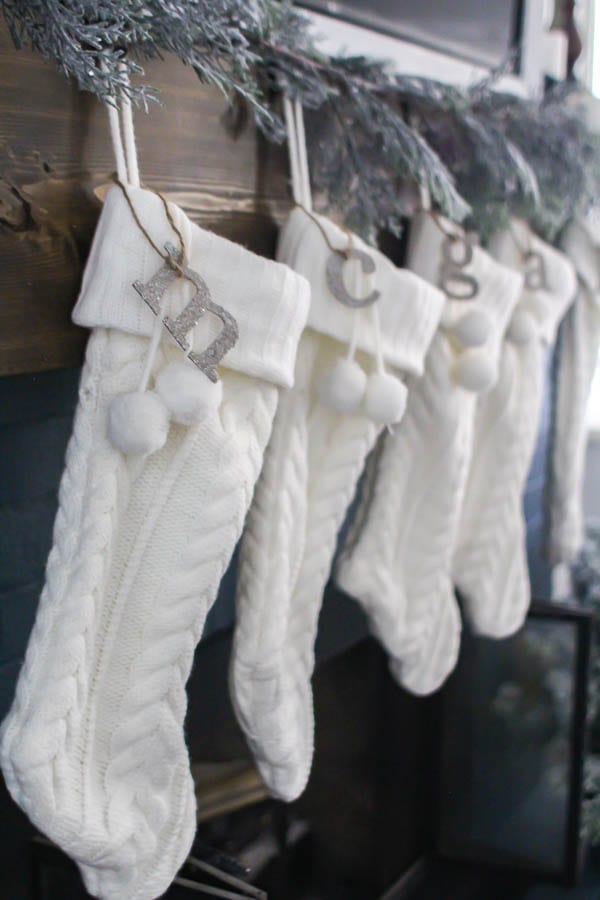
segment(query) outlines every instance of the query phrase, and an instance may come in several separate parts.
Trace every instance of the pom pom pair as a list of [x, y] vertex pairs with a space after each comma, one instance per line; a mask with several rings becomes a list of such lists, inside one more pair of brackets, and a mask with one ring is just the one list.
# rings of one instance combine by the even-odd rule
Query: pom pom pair
[[381, 370], [375, 372], [368, 377], [363, 369], [353, 358], [341, 357], [326, 373], [319, 388], [319, 398], [323, 405], [340, 413], [351, 414], [357, 412], [362, 403], [365, 414], [377, 425], [391, 425], [398, 422], [402, 418], [406, 406], [407, 390], [404, 384], [396, 377]]
[[222, 385], [220, 381], [213, 383], [199, 370], [187, 363], [175, 362], [167, 365], [158, 375], [155, 382], [155, 391], [136, 391], [122, 394], [114, 398], [108, 409], [107, 424], [108, 437], [113, 446], [127, 455], [146, 456], [157, 451], [165, 444], [171, 421], [188, 426], [201, 424], [219, 405], [222, 397]]
[[442, 325], [451, 335], [459, 346], [453, 372], [455, 382], [465, 390], [475, 393], [482, 393], [490, 389], [495, 381], [495, 370], [489, 355], [483, 348], [489, 337], [492, 330], [492, 326], [488, 315], [483, 309], [472, 309], [456, 321], [453, 321], [449, 310], [442, 318]]
[[[494, 367], [482, 347], [489, 335], [491, 327], [487, 314], [482, 310], [472, 310], [447, 329], [465, 349], [459, 351], [454, 370], [454, 376], [457, 383], [466, 390], [476, 393], [484, 393], [493, 386], [495, 379]], [[506, 332], [506, 340], [519, 346], [527, 344], [534, 337], [536, 330], [535, 317], [532, 312], [522, 309], [514, 312]]]

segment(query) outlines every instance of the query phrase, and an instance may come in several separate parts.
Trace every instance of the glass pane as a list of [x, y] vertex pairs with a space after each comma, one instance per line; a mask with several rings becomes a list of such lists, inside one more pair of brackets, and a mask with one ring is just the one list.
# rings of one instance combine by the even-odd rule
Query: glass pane
[[520, 0], [462, 0], [460, 4], [453, 0], [340, 0], [308, 0], [303, 5], [373, 28], [442, 50], [452, 54], [493, 66], [501, 64], [514, 44], [520, 15]]
[[460, 666], [449, 685], [444, 719], [445, 731], [442, 782], [443, 842], [472, 858], [513, 862], [560, 872], [564, 864], [568, 824], [571, 760], [570, 732], [574, 707], [577, 628], [574, 623], [551, 619], [530, 618], [525, 628], [513, 638], [500, 642], [466, 637]]

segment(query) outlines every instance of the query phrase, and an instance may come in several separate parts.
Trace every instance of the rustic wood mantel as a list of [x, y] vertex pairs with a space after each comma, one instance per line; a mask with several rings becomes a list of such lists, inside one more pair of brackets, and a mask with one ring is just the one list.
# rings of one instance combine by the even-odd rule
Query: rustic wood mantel
[[[115, 168], [104, 106], [91, 95], [77, 91], [54, 66], [28, 50], [15, 50], [3, 23], [0, 28], [0, 376], [80, 365], [87, 334], [69, 321], [100, 207], [93, 190], [106, 181]], [[147, 65], [147, 81], [160, 89], [161, 105], [153, 104], [148, 113], [137, 111], [135, 120], [142, 179], [147, 186], [161, 191], [184, 208], [193, 220], [264, 255], [273, 256], [277, 228], [290, 204], [285, 148], [269, 146], [249, 123], [235, 139], [226, 125], [227, 104], [218, 90], [201, 86], [194, 72], [174, 57]]]

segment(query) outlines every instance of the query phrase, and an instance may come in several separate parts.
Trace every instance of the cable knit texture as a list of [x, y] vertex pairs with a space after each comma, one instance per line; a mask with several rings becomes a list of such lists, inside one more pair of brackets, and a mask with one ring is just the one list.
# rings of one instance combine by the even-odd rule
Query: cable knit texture
[[570, 563], [575, 559], [582, 547], [584, 536], [583, 509], [583, 484], [587, 438], [586, 427], [586, 408], [600, 348], [600, 251], [588, 224], [584, 221], [572, 224], [563, 238], [563, 249], [574, 265], [578, 275], [578, 289], [575, 301], [561, 325], [557, 350], [553, 432], [548, 489], [548, 540], [550, 560], [554, 563]]
[[[72, 437], [69, 446], [44, 590], [12, 707], [2, 727], [1, 764], [11, 794], [36, 825], [78, 862], [90, 894], [109, 900], [149, 900], [164, 893], [187, 854], [195, 832], [195, 798], [182, 729], [186, 703], [185, 688], [196, 644], [243, 524], [271, 428], [281, 384], [291, 384], [296, 355], [290, 344], [300, 333], [308, 311], [308, 284], [283, 267], [273, 263], [275, 274], [255, 316], [272, 324], [240, 331], [240, 343], [249, 340], [234, 369], [222, 368], [223, 400], [219, 409], [200, 425], [188, 428], [172, 424], [165, 447], [145, 459], [124, 457], [107, 441], [106, 412], [113, 397], [137, 388], [148, 351], [148, 337], [96, 326], [89, 341]], [[123, 222], [113, 204], [103, 209], [96, 241], [80, 298], [91, 319], [96, 302], [98, 324], [115, 326], [109, 312], [132, 303], [145, 306], [129, 285], [140, 273], [138, 258], [117, 250]], [[271, 265], [238, 248], [231, 257], [229, 243], [211, 235], [213, 258], [232, 281], [232, 296], [240, 294], [238, 280], [250, 285], [254, 270]], [[153, 373], [182, 354], [165, 340], [156, 358]], [[173, 212], [188, 238], [199, 230], [175, 206]], [[112, 269], [98, 263], [105, 241], [113, 248]], [[267, 369], [259, 358], [265, 345], [273, 350]], [[188, 262], [203, 272], [203, 261], [192, 252]], [[155, 273], [158, 264], [151, 258], [141, 277]], [[115, 292], [111, 291], [111, 271], [117, 274]]]
[[[428, 694], [438, 689], [454, 666], [458, 655], [461, 623], [451, 578], [451, 565], [470, 459], [476, 396], [457, 385], [453, 374], [456, 357], [461, 352], [452, 341], [452, 326], [468, 309], [485, 309], [492, 327], [483, 349], [493, 372], [497, 371], [501, 335], [519, 294], [522, 279], [494, 261], [479, 248], [474, 248], [473, 260], [464, 271], [478, 280], [479, 290], [473, 302], [448, 301], [444, 317], [445, 329], [437, 334], [427, 358], [424, 377], [409, 384], [408, 407], [404, 418], [393, 434], [385, 436], [371, 495], [362, 499], [364, 523], [359, 535], [350, 541], [341, 556], [335, 577], [339, 585], [362, 603], [374, 632], [389, 654], [392, 674], [404, 687], [417, 694]], [[429, 215], [417, 216], [411, 228], [409, 264], [425, 277], [437, 279], [445, 234]]]
[[545, 289], [533, 290], [524, 287], [517, 309], [528, 313], [535, 321], [535, 333], [531, 340], [521, 345], [504, 341], [501, 360], [501, 376], [494, 391], [479, 399], [475, 429], [475, 452], [468, 483], [459, 539], [453, 565], [455, 583], [465, 601], [466, 610], [476, 630], [485, 635], [498, 638], [510, 635], [522, 625], [530, 602], [530, 587], [527, 566], [526, 531], [522, 507], [523, 492], [537, 437], [543, 392], [543, 362], [546, 345], [554, 339], [559, 322], [573, 298], [576, 287], [574, 271], [566, 257], [528, 232], [521, 222], [513, 222], [511, 230], [497, 235], [490, 245], [491, 252], [504, 263], [525, 272], [524, 247], [533, 250], [543, 258], [547, 281]]
[[450, 374], [451, 352], [445, 336], [438, 334], [429, 353], [425, 377], [410, 383], [406, 415], [396, 433], [382, 437], [383, 445], [372, 496], [363, 500], [369, 507], [359, 539], [341, 555], [335, 578], [340, 587], [359, 601], [367, 613], [372, 630], [389, 654], [392, 672], [399, 682], [416, 693], [425, 694], [437, 688], [455, 662], [460, 634], [460, 620], [448, 576], [452, 546], [451, 535], [455, 532], [461, 493], [469, 457], [473, 396], [453, 384]]
[[[334, 554], [337, 536], [367, 456], [381, 430], [361, 412], [350, 416], [327, 409], [318, 401], [318, 388], [327, 369], [343, 354], [352, 330], [352, 315], [359, 315], [359, 363], [368, 371], [372, 370], [375, 345], [369, 309], [353, 314], [329, 293], [324, 276], [326, 261], [331, 252], [318, 226], [303, 210], [295, 209], [281, 234], [278, 256], [308, 278], [313, 289], [308, 329], [300, 341], [294, 388], [283, 393], [245, 531], [238, 584], [236, 625], [230, 680], [232, 698], [238, 719], [256, 758], [263, 779], [274, 796], [290, 801], [302, 792], [309, 776], [313, 756], [314, 724], [311, 679], [314, 666], [314, 646], [322, 597]], [[441, 312], [442, 295], [413, 274], [396, 269], [379, 252], [366, 248], [376, 262], [375, 286], [383, 293], [378, 303], [386, 363], [396, 370], [419, 373]], [[334, 247], [346, 248], [349, 236], [322, 217], [318, 219]]]

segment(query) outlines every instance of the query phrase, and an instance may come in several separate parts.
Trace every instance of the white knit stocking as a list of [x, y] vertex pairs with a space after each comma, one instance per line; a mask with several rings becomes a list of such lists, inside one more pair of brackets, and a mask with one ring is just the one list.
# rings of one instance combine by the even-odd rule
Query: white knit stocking
[[[350, 542], [342, 556], [336, 574], [337, 583], [360, 602], [368, 614], [372, 629], [389, 654], [391, 670], [397, 680], [414, 693], [427, 694], [439, 688], [455, 664], [459, 646], [461, 623], [451, 578], [451, 565], [470, 458], [476, 395], [458, 384], [461, 360], [476, 352], [489, 365], [488, 382], [494, 381], [501, 333], [519, 294], [520, 279], [475, 247], [472, 261], [462, 272], [478, 281], [478, 293], [472, 301], [448, 301], [444, 316], [445, 330], [438, 332], [427, 357], [425, 376], [410, 383], [407, 412], [396, 432], [386, 436], [370, 496], [363, 497], [364, 524], [357, 538]], [[412, 226], [409, 265], [433, 281], [437, 278], [444, 236], [431, 216], [421, 215]], [[463, 351], [454, 337], [463, 316], [470, 310], [485, 310], [489, 328], [486, 342], [475, 351]]]
[[[188, 427], [172, 423], [164, 447], [145, 458], [123, 456], [107, 439], [107, 411], [114, 396], [137, 389], [155, 320], [131, 285], [137, 279], [145, 283], [162, 264], [134, 223], [123, 196], [114, 188], [105, 202], [74, 317], [81, 324], [94, 326], [81, 381], [80, 400], [68, 453], [45, 588], [13, 705], [2, 729], [1, 762], [10, 792], [34, 823], [78, 862], [90, 893], [108, 900], [148, 900], [164, 893], [187, 854], [195, 832], [195, 798], [182, 728], [186, 705], [185, 686], [197, 642], [243, 524], [270, 431], [280, 387], [292, 384], [296, 345], [308, 311], [308, 285], [291, 271], [197, 228], [174, 206], [171, 210], [184, 237], [189, 265], [203, 274], [214, 299], [236, 316], [240, 334], [238, 343], [222, 362], [223, 402], [201, 424]], [[129, 188], [134, 208], [159, 247], [173, 238], [159, 198], [145, 191]], [[164, 341], [155, 360], [153, 375], [169, 360], [182, 359], [181, 350]], [[181, 282], [171, 289], [168, 312], [175, 317], [187, 302]], [[203, 321], [194, 330], [195, 347], [207, 345]]]
[[600, 249], [593, 240], [588, 226], [582, 222], [573, 224], [567, 231], [563, 240], [563, 249], [576, 268], [579, 281], [576, 299], [564, 320], [559, 333], [555, 404], [549, 485], [549, 503], [548, 542], [551, 561], [555, 563], [570, 563], [575, 559], [583, 544], [584, 530], [582, 496], [587, 436], [585, 423], [587, 402], [600, 348]]
[[[300, 343], [294, 388], [283, 393], [244, 535], [238, 587], [236, 628], [231, 669], [231, 691], [236, 713], [255, 755], [262, 777], [273, 795], [290, 801], [305, 788], [312, 763], [314, 730], [311, 678], [314, 666], [314, 645], [322, 597], [335, 549], [337, 535], [353, 495], [367, 455], [381, 429], [362, 411], [347, 415], [325, 407], [318, 397], [325, 373], [345, 349], [342, 342], [350, 338], [354, 312], [340, 304], [328, 291], [323, 272], [330, 252], [318, 225], [303, 211], [295, 209], [282, 233], [279, 256], [308, 277], [313, 290], [309, 326]], [[441, 311], [441, 294], [410, 273], [397, 270], [380, 253], [365, 247], [376, 263], [375, 286], [382, 292], [379, 302], [384, 358], [396, 371], [419, 373]], [[359, 360], [368, 372], [372, 367], [375, 342], [369, 311], [360, 312]], [[348, 237], [326, 219], [318, 218], [333, 246], [345, 247]], [[354, 236], [355, 246], [365, 246]]]
[[369, 504], [365, 523], [356, 543], [345, 550], [336, 569], [337, 585], [357, 599], [366, 611], [372, 629], [389, 654], [392, 671], [400, 683], [419, 694], [435, 690], [455, 663], [461, 623], [448, 576], [452, 543], [469, 455], [473, 397], [450, 381], [451, 352], [443, 335], [437, 335], [429, 353], [425, 376], [409, 384], [409, 400], [404, 420], [394, 435], [385, 435], [371, 497], [362, 501]]
[[476, 417], [474, 451], [461, 519], [459, 536], [453, 562], [454, 579], [472, 623], [478, 632], [493, 637], [507, 636], [519, 628], [529, 605], [530, 596], [527, 563], [525, 525], [521, 508], [524, 487], [536, 440], [543, 392], [543, 348], [535, 336], [528, 347], [506, 343], [502, 353], [499, 380], [491, 393], [480, 400]]
[[530, 588], [527, 565], [525, 525], [522, 508], [523, 492], [536, 441], [543, 393], [544, 350], [554, 339], [558, 324], [574, 295], [575, 279], [572, 267], [564, 256], [529, 233], [523, 223], [513, 222], [511, 230], [498, 235], [489, 248], [503, 262], [526, 274], [529, 264], [525, 254], [531, 251], [543, 260], [546, 288], [525, 287], [502, 348], [500, 377], [494, 391], [479, 399], [475, 431], [475, 448], [453, 567], [454, 579], [474, 628], [481, 634], [498, 638], [510, 635], [521, 626], [530, 603]]

